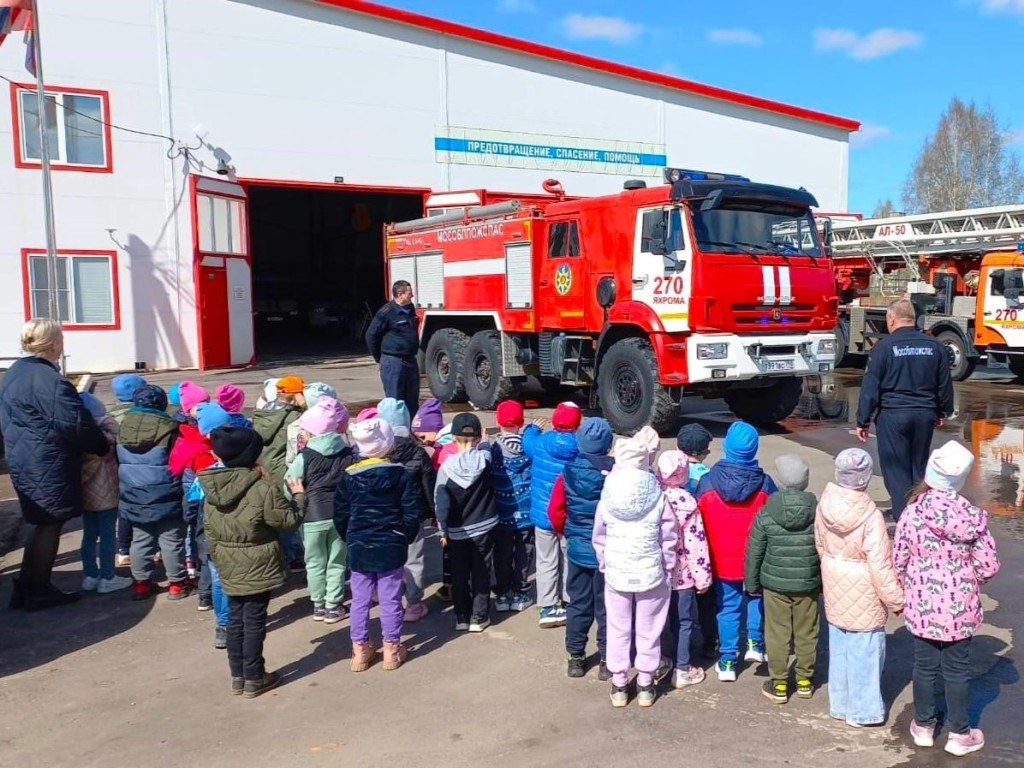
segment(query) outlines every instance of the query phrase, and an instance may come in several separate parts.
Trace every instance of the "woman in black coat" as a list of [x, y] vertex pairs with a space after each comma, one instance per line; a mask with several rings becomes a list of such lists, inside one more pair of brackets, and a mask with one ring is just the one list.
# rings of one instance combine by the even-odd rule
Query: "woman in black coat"
[[11, 608], [41, 609], [76, 601], [79, 594], [61, 592], [49, 582], [59, 546], [62, 526], [67, 521], [82, 514], [81, 471], [83, 453], [105, 455], [109, 449], [106, 439], [83, 404], [74, 386], [60, 374], [58, 366], [63, 353], [63, 334], [58, 322], [48, 319], [33, 319], [23, 326], [21, 344], [27, 356], [16, 361], [6, 372], [0, 385], [0, 420], [9, 472], [25, 521], [33, 526], [25, 545], [22, 563], [11, 600]]

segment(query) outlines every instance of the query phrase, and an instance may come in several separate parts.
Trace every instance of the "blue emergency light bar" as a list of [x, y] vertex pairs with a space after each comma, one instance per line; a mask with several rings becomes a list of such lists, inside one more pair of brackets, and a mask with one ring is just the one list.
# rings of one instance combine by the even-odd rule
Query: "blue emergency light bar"
[[664, 170], [664, 178], [666, 182], [671, 184], [682, 180], [697, 181], [729, 181], [750, 182], [749, 178], [740, 175], [700, 171], [687, 169], [666, 167]]
[[1019, 240], [1016, 245], [1016, 249], [1018, 253], [1024, 253], [1024, 240]]

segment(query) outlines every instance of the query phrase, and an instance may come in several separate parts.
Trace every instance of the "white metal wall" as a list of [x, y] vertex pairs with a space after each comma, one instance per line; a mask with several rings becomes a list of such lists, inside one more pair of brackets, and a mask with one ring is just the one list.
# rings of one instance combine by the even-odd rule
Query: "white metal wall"
[[[350, 183], [458, 189], [480, 187], [517, 191], [539, 191], [541, 180], [555, 176], [574, 194], [596, 194], [619, 189], [623, 176], [437, 163], [433, 141], [439, 127], [447, 126], [665, 145], [670, 164], [742, 173], [763, 181], [807, 187], [829, 211], [846, 209], [848, 141], [843, 131], [618, 78], [348, 12], [307, 0], [105, 0], [101, 3], [46, 0], [42, 25], [47, 81], [58, 85], [109, 90], [113, 122], [195, 143], [193, 127], [203, 125], [207, 144], [192, 155], [207, 173], [216, 167], [215, 151], [229, 156], [240, 177], [329, 182], [341, 175]], [[165, 141], [113, 132], [114, 174], [55, 173], [59, 247], [116, 248], [106, 230], [110, 227], [121, 246], [121, 331], [71, 333], [72, 367], [104, 370], [129, 367], [137, 360], [158, 367], [195, 366], [197, 347], [192, 264], [192, 228], [182, 159], [167, 160]], [[0, 307], [0, 356], [14, 352], [23, 313], [20, 248], [44, 246], [39, 172], [14, 169], [6, 83], [0, 83]], [[27, 81], [18, 34], [0, 47], [0, 73]]]

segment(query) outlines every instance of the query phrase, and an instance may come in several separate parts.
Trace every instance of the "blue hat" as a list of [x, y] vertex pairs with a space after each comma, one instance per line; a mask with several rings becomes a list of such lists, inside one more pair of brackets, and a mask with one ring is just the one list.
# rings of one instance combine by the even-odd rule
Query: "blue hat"
[[170, 405], [177, 406], [181, 406], [180, 393], [181, 382], [175, 382], [168, 388], [167, 393], [168, 401]]
[[693, 423], [689, 423], [682, 426], [677, 436], [677, 446], [680, 451], [690, 455], [698, 455], [708, 451], [712, 439], [712, 435], [706, 428], [699, 424]]
[[107, 414], [105, 406], [99, 399], [90, 393], [86, 392], [81, 392], [80, 397], [83, 404], [97, 422]]
[[312, 408], [322, 396], [326, 396], [338, 400], [339, 398], [336, 389], [330, 385], [322, 382], [311, 382], [304, 387], [303, 394], [307, 408]]
[[408, 408], [404, 402], [393, 398], [385, 398], [377, 405], [378, 418], [387, 422], [393, 427], [404, 428], [409, 429], [411, 425], [411, 418]]
[[739, 464], [744, 464], [750, 466], [757, 466], [757, 455], [759, 440], [757, 430], [747, 422], [737, 421], [731, 425], [726, 434], [723, 444], [724, 459]]
[[613, 441], [613, 434], [609, 422], [603, 418], [595, 417], [588, 417], [583, 421], [576, 433], [580, 453], [594, 456], [607, 456]]
[[230, 415], [219, 403], [209, 402], [199, 404], [196, 408], [196, 416], [197, 424], [200, 434], [207, 437], [214, 429], [229, 424], [231, 420]]
[[117, 376], [113, 379], [111, 384], [112, 390], [117, 400], [121, 402], [132, 402], [136, 391], [147, 384], [146, 380], [142, 377], [136, 374], [122, 374]]
[[164, 390], [160, 386], [146, 384], [135, 391], [132, 401], [135, 407], [148, 409], [158, 411], [166, 411], [168, 404], [167, 396]]

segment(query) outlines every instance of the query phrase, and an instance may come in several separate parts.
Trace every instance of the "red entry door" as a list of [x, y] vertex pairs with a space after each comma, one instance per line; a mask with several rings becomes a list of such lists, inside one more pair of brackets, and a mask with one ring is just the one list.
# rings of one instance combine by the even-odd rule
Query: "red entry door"
[[585, 304], [589, 283], [589, 268], [581, 247], [578, 221], [574, 219], [549, 221], [546, 253], [540, 269], [538, 305], [542, 329], [580, 330], [586, 328]]
[[254, 360], [254, 341], [251, 262], [249, 253], [247, 196], [244, 188], [238, 184], [206, 177], [193, 177], [192, 190], [194, 231], [194, 261], [198, 331], [199, 365], [201, 369], [247, 365]]

